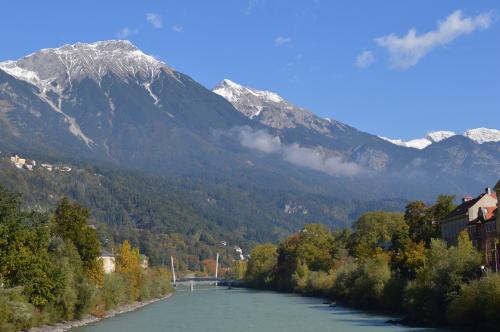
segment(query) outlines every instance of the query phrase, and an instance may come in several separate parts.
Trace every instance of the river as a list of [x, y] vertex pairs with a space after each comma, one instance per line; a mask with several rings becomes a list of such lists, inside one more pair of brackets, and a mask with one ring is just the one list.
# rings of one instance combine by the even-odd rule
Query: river
[[325, 331], [354, 332], [368, 332], [380, 331], [397, 332], [408, 331], [412, 332], [431, 331], [437, 332], [441, 330], [410, 328], [385, 323], [390, 317], [368, 314], [347, 308], [339, 307], [330, 307], [320, 299], [301, 297], [297, 295], [239, 289], [230, 290], [220, 287], [216, 289], [212, 288], [196, 289], [192, 292], [186, 289], [180, 289], [170, 298], [150, 305], [136, 311], [101, 321], [95, 324], [75, 329], [70, 332], [191, 332], [206, 331], [229, 332], [321, 332]]

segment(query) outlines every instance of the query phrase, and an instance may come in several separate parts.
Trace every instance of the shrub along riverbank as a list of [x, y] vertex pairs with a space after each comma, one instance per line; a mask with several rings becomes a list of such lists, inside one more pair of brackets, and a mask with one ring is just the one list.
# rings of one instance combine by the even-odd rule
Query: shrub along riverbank
[[50, 215], [33, 211], [22, 211], [20, 197], [0, 187], [0, 331], [4, 332], [16, 331], [35, 326], [54, 323], [63, 320], [79, 319], [90, 313], [98, 317], [104, 316], [107, 311], [123, 304], [147, 300], [164, 296], [172, 291], [170, 283], [170, 272], [163, 268], [142, 269], [138, 248], [134, 248], [126, 241], [116, 249], [116, 273], [104, 275], [101, 261], [99, 260], [100, 246], [95, 230], [88, 225], [89, 211], [65, 199], [61, 201], [54, 213]]
[[433, 206], [426, 206], [421, 202], [413, 202], [407, 206], [405, 214], [382, 212], [374, 212], [363, 215], [355, 224], [353, 230], [331, 231], [319, 224], [307, 224], [300, 232], [291, 236], [276, 246], [269, 244], [256, 246], [251, 253], [245, 276], [246, 283], [251, 287], [284, 291], [294, 291], [305, 295], [326, 297], [355, 307], [372, 310], [406, 314], [406, 323], [423, 325], [444, 326], [444, 325], [485, 330], [498, 331], [500, 324], [500, 277], [496, 274], [485, 275], [481, 270], [482, 256], [473, 246], [466, 232], [461, 233], [457, 246], [447, 246], [439, 237], [439, 229], [436, 222], [453, 209], [453, 197], [441, 196]]

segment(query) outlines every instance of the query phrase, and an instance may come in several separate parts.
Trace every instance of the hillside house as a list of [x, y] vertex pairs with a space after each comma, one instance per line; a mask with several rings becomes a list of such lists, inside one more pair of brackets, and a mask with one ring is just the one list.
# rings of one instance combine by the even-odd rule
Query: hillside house
[[474, 198], [469, 196], [463, 198], [462, 203], [447, 215], [444, 219], [440, 221], [440, 225], [442, 237], [447, 243], [449, 245], [456, 245], [459, 233], [464, 230], [468, 229], [469, 224], [477, 221], [481, 214], [481, 219], [490, 215], [482, 209], [496, 207], [498, 202], [496, 193], [487, 187], [484, 193]]
[[144, 269], [148, 269], [149, 265], [149, 258], [145, 255], [141, 255], [141, 267]]
[[33, 169], [36, 165], [36, 161], [34, 160], [30, 160], [23, 158], [22, 158], [16, 154], [16, 155], [10, 157], [10, 159], [11, 163], [15, 165], [17, 168], [22, 169], [26, 169], [32, 171]]
[[115, 258], [113, 254], [105, 250], [102, 250], [100, 255], [99, 258], [102, 262], [103, 266], [103, 269], [105, 274], [109, 274], [115, 272]]
[[50, 172], [53, 170], [54, 166], [50, 164], [46, 163], [42, 163], [40, 166]]
[[16, 155], [10, 157], [11, 164], [12, 163], [16, 165], [16, 166], [19, 165], [22, 167], [26, 162], [26, 160], [27, 159], [19, 157], [16, 153]]

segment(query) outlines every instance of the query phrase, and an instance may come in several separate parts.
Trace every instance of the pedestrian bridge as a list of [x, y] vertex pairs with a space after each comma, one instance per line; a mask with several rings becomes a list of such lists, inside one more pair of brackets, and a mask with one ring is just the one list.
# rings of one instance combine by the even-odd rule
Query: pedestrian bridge
[[209, 282], [213, 283], [216, 282], [223, 282], [226, 280], [222, 278], [210, 277], [182, 277], [177, 279], [176, 280], [177, 283], [188, 282], [194, 282], [198, 283]]

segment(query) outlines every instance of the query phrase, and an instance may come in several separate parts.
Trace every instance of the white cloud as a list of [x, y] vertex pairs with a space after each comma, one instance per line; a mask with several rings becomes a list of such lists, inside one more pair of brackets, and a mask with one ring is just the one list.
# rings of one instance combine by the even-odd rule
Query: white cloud
[[292, 39], [289, 37], [287, 37], [279, 36], [275, 38], [275, 45], [279, 47], [291, 47], [292, 45]]
[[332, 176], [353, 176], [360, 173], [362, 169], [358, 164], [346, 161], [338, 156], [329, 156], [317, 149], [303, 147], [296, 143], [288, 145], [282, 144], [278, 136], [273, 136], [264, 130], [255, 130], [249, 127], [238, 127], [232, 129], [230, 134], [236, 134], [242, 146], [268, 154], [278, 154], [286, 161], [292, 164], [322, 172]]
[[171, 27], [172, 31], [179, 33], [183, 32], [184, 27], [180, 25], [174, 25]]
[[365, 68], [371, 64], [375, 61], [375, 57], [372, 51], [365, 51], [363, 52], [357, 56], [355, 63], [355, 65], [359, 68]]
[[162, 19], [160, 15], [155, 13], [148, 13], [146, 16], [147, 21], [155, 28], [159, 29], [163, 27], [163, 24]]
[[238, 137], [242, 146], [252, 149], [260, 151], [266, 153], [274, 153], [278, 152], [281, 148], [281, 143], [278, 137], [274, 137], [263, 130], [254, 130], [249, 127], [244, 127], [240, 128], [236, 128], [235, 130], [238, 131]]
[[139, 33], [139, 29], [135, 29], [127, 27], [123, 27], [117, 34], [118, 38], [122, 39], [123, 38], [128, 38], [128, 37], [137, 35]]
[[410, 29], [406, 35], [401, 38], [394, 34], [374, 39], [378, 45], [386, 48], [389, 53], [391, 62], [391, 66], [398, 68], [408, 68], [418, 63], [418, 61], [436, 47], [448, 44], [460, 36], [469, 34], [478, 29], [488, 29], [492, 22], [492, 13], [483, 13], [473, 17], [463, 17], [462, 12], [459, 9], [451, 14], [443, 21], [439, 21], [436, 29], [419, 35], [418, 36], [415, 28]]
[[315, 149], [303, 147], [296, 143], [283, 147], [283, 157], [286, 161], [299, 166], [308, 168], [325, 173], [332, 176], [353, 176], [357, 174], [361, 171], [361, 167], [355, 163], [344, 161], [339, 156], [327, 156]]

